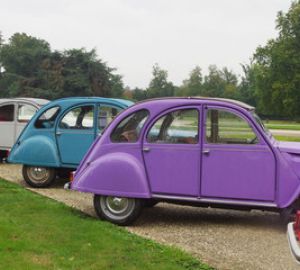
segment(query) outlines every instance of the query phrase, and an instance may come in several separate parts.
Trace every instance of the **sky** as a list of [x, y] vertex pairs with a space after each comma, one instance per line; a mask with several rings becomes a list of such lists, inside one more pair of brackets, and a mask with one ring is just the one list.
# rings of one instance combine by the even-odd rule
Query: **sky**
[[99, 57], [111, 67], [117, 68], [117, 73], [122, 75], [124, 84], [132, 88], [137, 87], [147, 87], [152, 77], [152, 67], [156, 62], [162, 68], [168, 71], [170, 81], [179, 86], [189, 75], [190, 71], [198, 64], [206, 75], [208, 67], [213, 64], [221, 68], [225, 66], [237, 74], [242, 74], [241, 64], [247, 64], [258, 46], [265, 45], [268, 40], [277, 36], [276, 25], [276, 18], [278, 11], [287, 11], [291, 4], [291, 0], [84, 0], [28, 0], [24, 1], [10, 0], [0, 0], [0, 30], [6, 40], [16, 32], [22, 32], [45, 40], [49, 42], [53, 50], [60, 50], [76, 48], [96, 49]]

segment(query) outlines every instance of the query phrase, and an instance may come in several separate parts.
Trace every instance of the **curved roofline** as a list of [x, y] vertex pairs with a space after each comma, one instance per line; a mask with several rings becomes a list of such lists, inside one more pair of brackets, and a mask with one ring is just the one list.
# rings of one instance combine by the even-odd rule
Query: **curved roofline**
[[189, 100], [196, 100], [209, 101], [213, 101], [226, 102], [243, 108], [250, 111], [255, 109], [256, 108], [252, 106], [243, 102], [237, 100], [224, 98], [205, 97], [197, 96], [190, 96], [188, 97], [164, 97], [148, 99], [137, 102], [136, 104], [138, 104], [150, 101], [160, 100], [164, 100], [168, 99], [173, 100], [173, 99]]
[[15, 97], [13, 98], [2, 98], [0, 99], [0, 103], [3, 103], [17, 101], [22, 101], [27, 102], [31, 104], [34, 104], [40, 106], [44, 105], [50, 102], [50, 101], [46, 99], [36, 98], [19, 97]]

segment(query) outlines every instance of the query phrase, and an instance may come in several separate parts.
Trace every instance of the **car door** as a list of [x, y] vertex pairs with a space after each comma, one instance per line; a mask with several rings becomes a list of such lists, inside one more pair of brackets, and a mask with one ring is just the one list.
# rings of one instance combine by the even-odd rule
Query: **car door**
[[22, 131], [30, 120], [34, 115], [37, 112], [38, 108], [30, 104], [24, 103], [18, 103], [17, 105], [17, 109], [16, 116], [17, 114], [16, 121], [16, 139], [17, 139]]
[[201, 197], [218, 198], [239, 199], [262, 201], [274, 201], [275, 195], [275, 158], [273, 152], [248, 118], [238, 111], [228, 108], [207, 106], [204, 111], [205, 119], [203, 142], [202, 174], [201, 181]]
[[73, 107], [63, 114], [63, 115], [58, 122], [56, 129], [56, 138], [61, 161], [63, 164], [75, 166], [79, 164], [81, 160], [93, 142], [96, 136], [95, 119], [95, 112], [96, 108], [95, 104], [81, 104]]
[[153, 194], [185, 196], [190, 196], [195, 197], [199, 196], [200, 180], [200, 141], [199, 136], [200, 106], [194, 106], [190, 107], [185, 107], [175, 108], [164, 113], [154, 120], [145, 135], [143, 143], [143, 154], [151, 190]]
[[8, 149], [12, 147], [15, 141], [15, 104], [13, 103], [5, 103], [7, 104], [0, 105], [0, 148], [3, 149]]

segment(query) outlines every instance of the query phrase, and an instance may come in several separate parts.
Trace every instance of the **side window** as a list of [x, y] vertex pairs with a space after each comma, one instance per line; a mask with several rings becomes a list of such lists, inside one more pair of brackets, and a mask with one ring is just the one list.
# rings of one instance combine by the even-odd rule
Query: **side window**
[[59, 113], [60, 109], [58, 106], [50, 108], [47, 110], [36, 120], [35, 125], [36, 128], [42, 128], [40, 129], [47, 128], [52, 128], [54, 125], [56, 119]]
[[125, 142], [132, 143], [138, 141], [141, 129], [143, 128], [145, 122], [148, 117], [149, 114], [147, 110], [140, 110], [128, 116], [119, 123], [114, 130], [111, 135], [111, 138], [112, 142]]
[[246, 120], [231, 112], [225, 110], [213, 109], [208, 109], [206, 117], [206, 139], [208, 143], [223, 144], [255, 144], [259, 142], [256, 135], [252, 128]]
[[18, 113], [17, 118], [18, 122], [26, 123], [29, 122], [29, 121], [37, 111], [37, 108], [31, 105], [25, 104], [20, 104], [18, 107]]
[[59, 122], [59, 127], [65, 129], [92, 129], [94, 125], [94, 106], [92, 105], [87, 105], [85, 106], [77, 107], [68, 112], [62, 119], [60, 123]]
[[98, 112], [98, 123], [97, 121], [98, 127], [98, 133], [102, 133], [103, 131], [107, 126], [116, 116], [121, 110], [122, 109], [114, 107], [106, 106], [101, 106], [100, 104]]
[[12, 104], [10, 105], [5, 105], [0, 107], [0, 122], [10, 122], [14, 121], [14, 105]]
[[199, 114], [197, 109], [183, 109], [168, 113], [157, 120], [151, 128], [147, 135], [147, 141], [151, 143], [156, 143], [179, 144], [194, 144], [198, 143], [199, 135], [198, 136], [199, 118]]

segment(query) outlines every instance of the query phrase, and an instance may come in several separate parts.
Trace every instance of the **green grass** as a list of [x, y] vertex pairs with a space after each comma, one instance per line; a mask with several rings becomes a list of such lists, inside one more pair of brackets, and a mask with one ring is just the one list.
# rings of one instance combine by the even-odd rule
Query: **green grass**
[[300, 124], [294, 121], [282, 120], [271, 120], [267, 121], [263, 121], [265, 125], [268, 129], [273, 129], [290, 130], [300, 130]]
[[144, 239], [128, 232], [124, 229], [98, 220], [85, 215], [80, 212], [55, 201], [31, 192], [19, 186], [0, 179], [0, 269], [74, 269], [121, 269], [168, 269], [172, 270], [181, 269], [212, 269], [189, 255], [175, 248], [161, 245], [149, 240]]
[[277, 135], [273, 135], [276, 140], [281, 141], [289, 141], [300, 142], [300, 137], [284, 136]]

